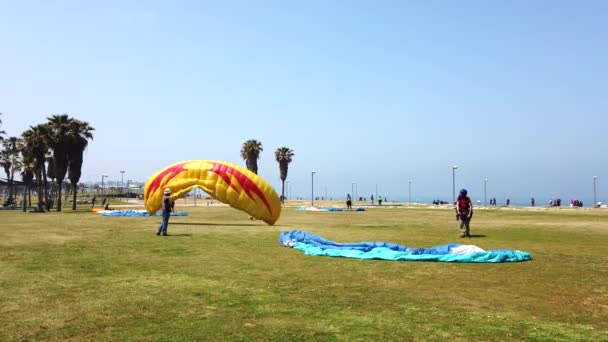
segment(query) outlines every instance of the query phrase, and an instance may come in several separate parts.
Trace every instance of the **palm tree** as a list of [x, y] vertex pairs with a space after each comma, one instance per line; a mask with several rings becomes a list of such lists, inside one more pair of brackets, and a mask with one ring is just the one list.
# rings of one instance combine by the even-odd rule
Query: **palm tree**
[[76, 210], [77, 189], [78, 183], [80, 179], [84, 152], [88, 144], [88, 140], [93, 138], [92, 131], [95, 129], [88, 124], [90, 123], [77, 120], [73, 120], [70, 124], [70, 129], [69, 133], [70, 143], [68, 149], [68, 162], [69, 168], [68, 177], [72, 185], [73, 199], [72, 210]]
[[3, 146], [2, 159], [1, 164], [7, 174], [7, 178], [9, 183], [9, 195], [8, 202], [13, 204], [14, 200], [14, 195], [15, 191], [14, 186], [14, 175], [15, 171], [20, 169], [19, 154], [20, 139], [16, 137], [11, 137], [3, 141]]
[[27, 207], [26, 203], [27, 195], [30, 191], [30, 186], [33, 181], [34, 177], [35, 161], [34, 157], [30, 154], [29, 154], [25, 148], [22, 152], [22, 169], [21, 174], [25, 187], [24, 191], [23, 206], [23, 212], [25, 212]]
[[245, 142], [242, 147], [241, 152], [241, 157], [246, 161], [246, 165], [247, 169], [257, 174], [258, 169], [257, 162], [259, 158], [259, 154], [263, 151], [262, 143], [256, 140], [252, 139]]
[[[5, 136], [6, 132], [2, 130], [0, 130], [0, 140], [1, 142], [4, 138], [3, 137], [4, 134]], [[2, 121], [0, 118], [0, 126], [2, 125]], [[3, 113], [0, 113], [0, 117], [2, 114]]]
[[[44, 179], [46, 192], [47, 206], [47, 210], [50, 210], [51, 206], [51, 199], [54, 198], [54, 188], [55, 188], [54, 184], [56, 176], [55, 175], [55, 163], [52, 152], [46, 155], [47, 168], [46, 171], [46, 176]], [[48, 190], [48, 182], [47, 178], [51, 180], [51, 188], [52, 189]]]
[[287, 147], [279, 147], [275, 152], [275, 156], [276, 160], [279, 164], [280, 172], [280, 178], [282, 181], [282, 185], [281, 200], [284, 204], [285, 192], [285, 181], [287, 177], [288, 171], [288, 166], [292, 161], [294, 155], [294, 151]]
[[55, 115], [47, 118], [49, 129], [50, 144], [49, 145], [53, 151], [53, 158], [55, 163], [54, 171], [57, 180], [58, 188], [57, 209], [58, 213], [62, 209], [61, 200], [62, 184], [67, 172], [68, 166], [68, 151], [70, 143], [70, 138], [69, 134], [71, 125], [74, 119], [70, 118], [66, 113], [61, 115]]
[[[10, 155], [7, 151], [3, 149], [0, 153], [0, 168], [1, 166], [6, 174], [6, 176], [7, 182], [10, 179], [11, 161]], [[4, 192], [4, 199], [6, 203], [6, 189]]]
[[46, 157], [49, 149], [48, 144], [49, 137], [48, 132], [48, 126], [44, 124], [40, 124], [35, 126], [30, 126], [30, 128], [21, 135], [25, 146], [25, 149], [29, 151], [34, 159], [34, 172], [36, 179], [38, 194], [38, 210], [42, 211], [43, 198], [48, 204], [48, 189], [46, 165]]

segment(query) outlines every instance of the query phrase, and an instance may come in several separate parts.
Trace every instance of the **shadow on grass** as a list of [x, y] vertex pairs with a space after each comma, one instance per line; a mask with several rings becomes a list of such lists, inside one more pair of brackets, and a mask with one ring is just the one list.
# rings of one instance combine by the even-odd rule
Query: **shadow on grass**
[[163, 236], [166, 237], [192, 237], [192, 234], [168, 234], [167, 236]]
[[472, 234], [471, 233], [470, 238], [482, 238], [486, 237], [486, 235], [480, 234]]

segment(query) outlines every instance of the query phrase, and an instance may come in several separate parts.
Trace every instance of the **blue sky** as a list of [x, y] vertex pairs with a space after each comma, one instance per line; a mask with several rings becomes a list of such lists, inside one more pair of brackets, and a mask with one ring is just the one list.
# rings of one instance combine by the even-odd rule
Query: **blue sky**
[[598, 201], [608, 194], [608, 162], [603, 154], [608, 107], [608, 1], [104, 1], [0, 1], [0, 106], [4, 130], [14, 136], [53, 113], [66, 113], [91, 123], [97, 130], [85, 157], [83, 181], [96, 181], [105, 173], [118, 180], [123, 169], [128, 179], [143, 180], [163, 166], [184, 159], [221, 159], [245, 165], [238, 154], [243, 141], [253, 138], [262, 141], [264, 149], [260, 162], [260, 174], [278, 187], [278, 167], [272, 152], [281, 145], [292, 148], [296, 155], [289, 171], [293, 195], [310, 196], [310, 171], [316, 169], [315, 188], [343, 198], [356, 181], [359, 194], [372, 194], [377, 183], [381, 194], [394, 198], [407, 198], [408, 180], [413, 180], [413, 198], [451, 198], [453, 165], [458, 165], [456, 187], [467, 187], [474, 199], [483, 199], [483, 178], [488, 178], [488, 196], [517, 199], [558, 197], [588, 200], [593, 196], [593, 175], [598, 175]]

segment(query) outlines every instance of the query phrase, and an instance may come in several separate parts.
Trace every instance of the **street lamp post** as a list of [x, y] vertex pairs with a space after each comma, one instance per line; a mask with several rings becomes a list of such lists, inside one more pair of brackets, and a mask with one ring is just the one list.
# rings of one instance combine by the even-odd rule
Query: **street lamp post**
[[487, 207], [487, 185], [488, 179], [484, 179], [484, 206]]
[[120, 170], [121, 176], [121, 192], [124, 196], [124, 173], [127, 171], [122, 170], [121, 172]]
[[413, 181], [410, 180], [409, 182], [408, 193], [408, 204], [411, 205], [411, 186], [413, 182]]
[[109, 177], [106, 175], [102, 175], [102, 195], [101, 193], [102, 200], [104, 197], [104, 178]]
[[317, 171], [312, 171], [311, 174], [311, 206], [314, 206], [314, 175], [316, 172]]
[[379, 185], [375, 184], [375, 196], [377, 202], [378, 196], [378, 186]]
[[[355, 195], [354, 188], [356, 184], [357, 183], [352, 182], [351, 185], [351, 194], [352, 198], [355, 198]], [[356, 199], [355, 200], [356, 202]]]
[[458, 169], [458, 166], [454, 165], [452, 168], [453, 172], [453, 202], [451, 203], [455, 203], [456, 202], [455, 189], [455, 170]]
[[597, 176], [593, 176], [593, 189], [594, 197], [594, 201], [593, 205], [594, 207], [597, 206], [596, 191], [596, 181], [598, 177]]
[[128, 203], [130, 195], [130, 184], [131, 180], [129, 178], [127, 181], [127, 194], [126, 203]]

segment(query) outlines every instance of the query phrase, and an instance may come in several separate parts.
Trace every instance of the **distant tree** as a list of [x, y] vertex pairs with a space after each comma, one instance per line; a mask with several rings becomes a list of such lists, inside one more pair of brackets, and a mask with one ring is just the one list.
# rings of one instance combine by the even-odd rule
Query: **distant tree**
[[49, 130], [49, 145], [53, 152], [53, 158], [55, 163], [54, 171], [58, 186], [57, 209], [58, 213], [62, 209], [61, 196], [62, 188], [62, 184], [67, 172], [68, 166], [68, 151], [70, 143], [70, 135], [69, 137], [70, 126], [73, 119], [66, 114], [56, 115], [47, 118]]
[[246, 168], [256, 174], [258, 171], [258, 167], [257, 163], [260, 154], [263, 150], [262, 143], [256, 140], [252, 139], [243, 143], [241, 151], [241, 156], [246, 162]]
[[[6, 133], [6, 132], [2, 130], [0, 130], [0, 141], [1, 141], [5, 138], [3, 137]], [[2, 125], [2, 119], [0, 118], [0, 128]], [[0, 115], [1, 117], [2, 113], [0, 113]]]
[[22, 180], [25, 186], [23, 202], [23, 212], [25, 212], [27, 207], [27, 198], [29, 194], [30, 198], [30, 202], [31, 204], [31, 199], [30, 188], [34, 178], [35, 160], [33, 156], [25, 149], [21, 151], [22, 153], [22, 163], [21, 161], [22, 167], [21, 172]]
[[88, 124], [90, 123], [77, 120], [73, 120], [70, 124], [69, 136], [68, 159], [68, 177], [72, 185], [73, 201], [72, 206], [72, 210], [76, 210], [77, 189], [81, 174], [84, 152], [88, 144], [88, 140], [93, 138], [92, 131], [95, 129]]
[[[55, 163], [52, 152], [48, 153], [46, 156], [47, 167], [46, 170], [46, 177], [44, 177], [45, 187], [45, 192], [46, 190], [45, 197], [47, 202], [46, 206], [49, 211], [51, 207], [51, 198], [54, 191], [54, 184], [56, 176], [55, 173]], [[51, 181], [51, 185], [49, 190], [48, 182], [49, 178]]]
[[14, 203], [14, 197], [15, 193], [14, 184], [14, 173], [19, 170], [21, 166], [20, 164], [19, 155], [20, 139], [16, 137], [10, 137], [2, 141], [3, 149], [2, 153], [0, 156], [0, 163], [4, 169], [7, 174], [7, 179], [9, 183], [9, 190], [8, 203]]
[[42, 212], [43, 206], [42, 208], [43, 199], [48, 203], [48, 188], [46, 164], [47, 159], [47, 155], [49, 151], [48, 142], [49, 138], [48, 133], [48, 126], [44, 124], [40, 124], [35, 126], [30, 126], [29, 129], [22, 133], [23, 142], [26, 153], [30, 153], [34, 160], [34, 174], [36, 178], [38, 197], [38, 210]]
[[275, 158], [279, 164], [280, 172], [280, 178], [282, 181], [282, 185], [281, 200], [284, 204], [285, 192], [285, 181], [287, 178], [288, 171], [288, 167], [291, 162], [294, 155], [294, 151], [287, 147], [279, 147], [275, 152]]

